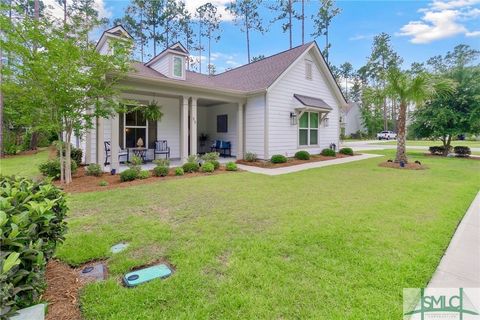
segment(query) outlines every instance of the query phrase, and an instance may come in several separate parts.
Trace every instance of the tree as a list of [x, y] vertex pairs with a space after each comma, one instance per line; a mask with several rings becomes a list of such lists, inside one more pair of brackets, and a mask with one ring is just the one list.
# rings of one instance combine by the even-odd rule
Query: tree
[[315, 15], [311, 15], [314, 22], [314, 31], [311, 35], [315, 38], [322, 36], [325, 36], [325, 47], [323, 53], [328, 64], [329, 58], [329, 48], [332, 46], [329, 42], [329, 29], [331, 22], [335, 16], [341, 13], [341, 9], [336, 7], [334, 0], [322, 0], [318, 11]]
[[[10, 101], [11, 107], [32, 115], [36, 120], [36, 126], [57, 132], [60, 148], [61, 182], [71, 183], [71, 164], [70, 151], [72, 134], [81, 135], [93, 126], [93, 121], [98, 117], [109, 117], [119, 105], [120, 94], [118, 85], [130, 68], [129, 56], [131, 45], [127, 40], [113, 42], [115, 56], [105, 56], [96, 51], [94, 44], [82, 41], [91, 30], [89, 25], [75, 23], [77, 17], [71, 16], [76, 13], [71, 11], [66, 26], [61, 26], [47, 18], [37, 20], [25, 19], [20, 23], [12, 23], [4, 17], [0, 17], [0, 26], [6, 35], [0, 44], [14, 57], [7, 71], [9, 75], [6, 82], [2, 87], [6, 100]], [[40, 50], [33, 50], [36, 46]]]
[[121, 25], [131, 34], [135, 41], [136, 46], [139, 47], [140, 53], [140, 58], [141, 62], [144, 62], [146, 54], [145, 52], [145, 48], [148, 42], [148, 40], [145, 34], [147, 25], [145, 19], [146, 15], [145, 10], [146, 4], [146, 0], [132, 0], [132, 4], [125, 9], [125, 13], [123, 17], [114, 20], [114, 25]]
[[397, 149], [395, 162], [401, 162], [408, 163], [405, 144], [406, 136], [406, 129], [407, 107], [412, 104], [420, 107], [428, 100], [440, 96], [444, 96], [452, 91], [453, 86], [451, 82], [439, 79], [435, 79], [426, 73], [414, 75], [408, 72], [402, 71], [396, 68], [391, 68], [386, 76], [387, 82], [386, 91], [390, 96], [399, 101], [398, 129], [397, 134]]
[[293, 6], [294, 0], [279, 0], [268, 6], [269, 9], [273, 11], [279, 13], [269, 23], [274, 23], [278, 21], [282, 21], [287, 20], [282, 23], [282, 31], [284, 32], [289, 31], [289, 42], [290, 50], [293, 46], [292, 31], [293, 25], [292, 21], [294, 17], [298, 19], [300, 18], [294, 10]]
[[[187, 10], [183, 1], [178, 4], [178, 23], [179, 31], [178, 38], [182, 39], [188, 52], [192, 49], [195, 43], [195, 34], [192, 27], [193, 23], [192, 18], [192, 14]], [[187, 70], [190, 70], [191, 60], [189, 56], [187, 63]]]
[[346, 62], [341, 65], [340, 66], [340, 72], [345, 81], [345, 96], [347, 100], [349, 100], [348, 95], [348, 81], [351, 76], [353, 71], [353, 67], [351, 63], [347, 62]]
[[301, 22], [302, 36], [302, 46], [305, 42], [305, 0], [301, 0], [301, 13], [300, 18]]
[[215, 75], [216, 73], [216, 66], [212, 64], [209, 64], [208, 67], [208, 74], [211, 75]]
[[198, 49], [199, 47], [200, 65], [200, 74], [201, 72], [201, 62], [202, 50], [201, 41], [202, 37], [207, 37], [208, 41], [208, 61], [207, 68], [210, 75], [211, 68], [210, 70], [211, 62], [211, 40], [217, 41], [220, 39], [220, 35], [218, 33], [220, 26], [220, 21], [221, 15], [217, 13], [217, 7], [209, 2], [201, 6], [196, 9], [196, 15], [198, 19], [199, 27], [199, 33], [198, 38], [199, 42]]
[[229, 3], [226, 8], [234, 17], [234, 21], [237, 25], [241, 25], [241, 31], [246, 33], [247, 52], [248, 62], [249, 64], [251, 62], [250, 55], [250, 31], [258, 31], [262, 33], [266, 30], [263, 26], [263, 22], [259, 14], [258, 10], [262, 0], [237, 0]]
[[252, 57], [251, 62], [254, 62], [259, 61], [265, 59], [265, 56], [263, 55], [260, 55]]

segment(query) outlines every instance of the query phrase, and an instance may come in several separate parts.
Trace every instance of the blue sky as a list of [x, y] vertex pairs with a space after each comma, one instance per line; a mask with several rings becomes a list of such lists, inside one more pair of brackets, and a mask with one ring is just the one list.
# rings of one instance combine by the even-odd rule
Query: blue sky
[[[404, 58], [406, 66], [415, 61], [422, 62], [434, 55], [444, 54], [458, 44], [463, 43], [480, 50], [480, 0], [433, 0], [431, 1], [337, 1], [336, 5], [342, 9], [342, 13], [334, 19], [330, 29], [331, 48], [330, 59], [336, 66], [348, 60], [357, 68], [364, 64], [371, 48], [373, 36], [381, 32], [385, 32], [391, 35], [393, 48]], [[247, 62], [245, 33], [244, 35], [225, 13], [222, 28], [221, 40], [212, 46], [213, 63], [217, 66], [217, 71], [222, 71], [228, 67], [234, 67]], [[263, 35], [254, 32], [251, 39], [252, 56], [263, 54], [267, 56], [289, 48], [288, 33], [282, 33], [280, 22], [269, 26], [269, 31]], [[98, 0], [105, 15], [112, 19], [121, 16], [129, 1], [122, 0]], [[308, 17], [318, 10], [319, 1], [311, 0], [306, 3], [306, 13]], [[293, 28], [295, 46], [301, 44], [301, 23], [296, 22]], [[315, 40], [310, 37], [313, 26], [310, 18], [306, 24], [306, 41]], [[207, 1], [199, 0], [186, 0], [187, 6], [193, 8]], [[266, 21], [272, 19], [272, 12], [265, 8], [260, 12]], [[212, 0], [222, 10], [227, 0]], [[322, 49], [324, 45], [324, 38], [317, 38], [317, 42]]]

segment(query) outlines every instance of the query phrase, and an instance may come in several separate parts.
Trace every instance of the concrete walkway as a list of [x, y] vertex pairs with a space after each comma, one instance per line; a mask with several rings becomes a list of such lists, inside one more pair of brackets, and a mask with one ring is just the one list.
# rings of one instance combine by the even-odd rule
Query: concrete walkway
[[263, 168], [238, 164], [238, 168], [249, 172], [262, 174], [269, 175], [278, 175], [296, 172], [314, 168], [317, 168], [346, 163], [358, 161], [378, 157], [382, 157], [382, 155], [370, 154], [364, 154], [356, 156], [325, 161], [313, 162], [286, 167], [268, 169], [270, 168]]
[[467, 288], [471, 287], [480, 288], [480, 192], [479, 192], [458, 227], [428, 286], [431, 288]]

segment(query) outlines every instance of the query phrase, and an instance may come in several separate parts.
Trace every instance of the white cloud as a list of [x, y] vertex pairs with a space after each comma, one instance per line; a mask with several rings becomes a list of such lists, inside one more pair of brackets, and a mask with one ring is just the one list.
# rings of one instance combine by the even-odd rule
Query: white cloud
[[421, 20], [415, 21], [411, 21], [402, 27], [396, 35], [401, 36], [406, 36], [411, 37], [410, 42], [420, 44], [430, 43], [434, 41], [450, 37], [461, 34], [467, 35], [471, 34], [464, 23], [480, 15], [480, 9], [471, 7], [473, 5], [480, 3], [480, 0], [455, 0], [447, 1], [435, 0], [427, 6], [429, 7], [418, 10], [423, 13]]
[[349, 38], [350, 41], [356, 41], [361, 40], [370, 39], [374, 37], [375, 36], [370, 34], [368, 35], [356, 35]]
[[480, 35], [480, 31], [473, 31], [471, 32], [467, 32], [466, 35], [468, 37], [479, 37]]
[[197, 8], [206, 3], [209, 2], [216, 6], [218, 10], [217, 12], [222, 15], [221, 16], [221, 20], [224, 21], [229, 21], [233, 20], [233, 16], [226, 10], [226, 5], [231, 2], [229, 1], [231, 0], [209, 0], [211, 1], [205, 0], [185, 0], [186, 8], [187, 6], [188, 11], [192, 13], [193, 16]]
[[[63, 8], [56, 0], [43, 0], [43, 1], [47, 8], [49, 14], [50, 14], [54, 17], [62, 20], [64, 15]], [[95, 0], [94, 5], [95, 8], [99, 13], [100, 18], [111, 18], [112, 14], [112, 13], [105, 5], [104, 0]], [[68, 1], [67, 4], [68, 6]]]

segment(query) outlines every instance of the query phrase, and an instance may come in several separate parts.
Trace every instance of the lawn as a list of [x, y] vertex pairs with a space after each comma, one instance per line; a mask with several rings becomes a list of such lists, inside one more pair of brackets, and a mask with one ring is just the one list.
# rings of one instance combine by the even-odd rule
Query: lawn
[[40, 173], [38, 169], [38, 165], [42, 162], [47, 160], [49, 155], [48, 149], [41, 149], [38, 153], [30, 155], [22, 155], [10, 156], [6, 158], [0, 160], [0, 174], [5, 175], [12, 175], [14, 174], [32, 178], [36, 177], [40, 175]]
[[[167, 181], [104, 192], [76, 194], [68, 196], [71, 209], [67, 239], [57, 251], [57, 257], [75, 266], [94, 259], [108, 259], [109, 277], [107, 281], [85, 287], [81, 296], [82, 313], [86, 319], [289, 319], [293, 318], [340, 319], [390, 319], [402, 317], [402, 289], [406, 287], [424, 287], [431, 277], [458, 224], [480, 186], [480, 161], [451, 158], [426, 157], [419, 153], [411, 153], [411, 160], [419, 160], [431, 168], [423, 171], [410, 171], [378, 167], [379, 158], [278, 176], [255, 175], [247, 172]], [[124, 288], [120, 283], [121, 276], [135, 266], [146, 264], [161, 258], [168, 259], [176, 268], [174, 275], [163, 281], [153, 281], [132, 289]], [[131, 244], [127, 250], [115, 255], [109, 254], [109, 247], [121, 240]], [[391, 159], [394, 151], [380, 151]]]
[[[417, 140], [410, 140], [406, 141], [407, 146], [431, 146], [442, 145], [442, 141], [437, 141]], [[480, 141], [455, 140], [451, 142], [452, 147], [453, 146], [467, 146], [471, 148], [480, 148]], [[382, 142], [382, 144], [392, 145], [396, 145], [398, 143], [395, 141], [390, 141], [388, 142]]]

